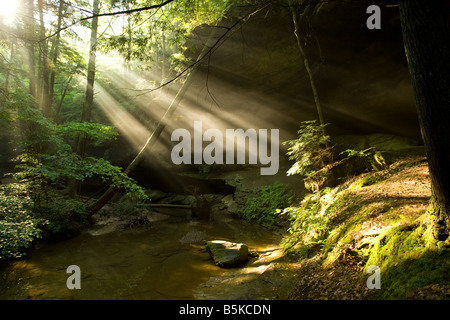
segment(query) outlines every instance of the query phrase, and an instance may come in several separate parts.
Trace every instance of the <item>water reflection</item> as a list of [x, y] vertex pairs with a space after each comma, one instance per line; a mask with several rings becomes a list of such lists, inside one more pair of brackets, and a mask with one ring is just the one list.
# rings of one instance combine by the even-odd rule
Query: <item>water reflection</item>
[[[215, 266], [202, 244], [202, 240], [220, 239], [237, 242], [244, 242], [253, 250], [265, 251], [277, 248], [281, 236], [268, 230], [231, 217], [223, 215], [214, 221], [205, 223], [186, 221], [180, 223], [173, 219], [160, 220], [147, 227], [93, 235], [97, 232], [86, 232], [74, 238], [56, 243], [48, 243], [42, 242], [36, 245], [26, 258], [12, 263], [0, 270], [1, 292], [0, 299], [194, 299], [199, 297], [199, 289], [213, 279], [217, 279], [232, 272], [237, 274], [243, 270], [225, 270]], [[66, 286], [66, 280], [71, 275], [66, 273], [66, 268], [70, 265], [78, 265], [81, 270], [81, 290], [69, 290]], [[252, 272], [249, 268], [247, 276], [251, 276]]]

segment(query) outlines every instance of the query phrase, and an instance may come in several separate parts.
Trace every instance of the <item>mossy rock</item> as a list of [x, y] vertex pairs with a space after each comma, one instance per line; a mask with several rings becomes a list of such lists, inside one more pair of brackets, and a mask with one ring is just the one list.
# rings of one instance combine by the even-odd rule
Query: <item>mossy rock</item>
[[[381, 235], [375, 245], [372, 249], [368, 258], [367, 265], [378, 265], [381, 269], [385, 290], [381, 293], [381, 297], [387, 299], [407, 299], [414, 298], [422, 289], [432, 285], [441, 286], [448, 288], [450, 287], [450, 275], [448, 271], [450, 264], [450, 248], [443, 246], [434, 247], [427, 245], [426, 233], [427, 229], [426, 225], [418, 220], [391, 228], [385, 234]], [[439, 295], [441, 299], [446, 294], [442, 293]]]
[[337, 155], [344, 151], [349, 149], [362, 151], [371, 148], [375, 148], [375, 150], [380, 151], [388, 152], [391, 154], [402, 154], [411, 152], [415, 154], [422, 154], [423, 150], [418, 141], [409, 138], [388, 134], [381, 134], [360, 135], [351, 135], [339, 136], [332, 139], [335, 144], [335, 151]]
[[335, 187], [341, 183], [347, 178], [356, 175], [360, 174], [367, 170], [368, 166], [367, 162], [361, 157], [354, 156], [346, 158], [327, 166], [308, 177], [304, 179], [305, 188], [311, 191], [317, 191], [324, 188], [329, 187]]
[[[341, 159], [319, 170], [304, 180], [306, 189], [314, 192], [322, 189], [326, 187], [335, 187], [343, 182], [348, 178], [362, 173], [369, 170], [379, 171], [387, 168], [400, 157], [408, 155], [425, 155], [424, 147], [418, 145], [416, 141], [408, 138], [387, 134], [372, 134], [359, 136], [355, 135], [342, 136], [332, 139], [335, 144], [334, 150], [336, 159]], [[372, 150], [367, 155], [365, 152], [364, 156], [350, 156], [342, 159], [342, 154], [345, 150], [354, 150], [359, 151]]]

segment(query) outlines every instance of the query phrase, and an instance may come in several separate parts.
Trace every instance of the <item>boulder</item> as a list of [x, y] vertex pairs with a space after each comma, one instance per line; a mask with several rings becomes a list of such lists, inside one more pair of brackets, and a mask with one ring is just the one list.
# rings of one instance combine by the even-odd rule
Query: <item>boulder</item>
[[228, 212], [238, 214], [240, 211], [239, 205], [238, 205], [234, 199], [234, 198], [233, 194], [226, 195], [221, 201], [226, 207], [228, 211]]
[[241, 266], [247, 261], [248, 257], [248, 248], [245, 244], [239, 243], [234, 243], [226, 241], [220, 240], [214, 240], [212, 241], [207, 241], [205, 245], [206, 249], [213, 259], [215, 264], [220, 267], [236, 267]]

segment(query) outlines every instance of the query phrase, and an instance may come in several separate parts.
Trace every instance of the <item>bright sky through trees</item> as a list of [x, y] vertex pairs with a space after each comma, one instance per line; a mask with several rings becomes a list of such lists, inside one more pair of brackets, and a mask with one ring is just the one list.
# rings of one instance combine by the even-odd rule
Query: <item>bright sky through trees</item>
[[5, 24], [9, 24], [13, 23], [15, 19], [14, 17], [17, 12], [18, 6], [18, 1], [20, 0], [0, 0], [0, 19], [1, 21], [2, 19]]

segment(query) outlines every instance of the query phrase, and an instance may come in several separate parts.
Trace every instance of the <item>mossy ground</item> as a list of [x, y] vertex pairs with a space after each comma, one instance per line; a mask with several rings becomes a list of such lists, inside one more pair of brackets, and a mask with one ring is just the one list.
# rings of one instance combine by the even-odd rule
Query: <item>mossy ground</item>
[[[323, 190], [306, 198], [298, 209], [291, 211], [292, 222], [291, 235], [284, 240], [286, 251], [298, 258], [301, 266], [298, 271], [304, 274], [291, 298], [298, 299], [450, 299], [450, 243], [437, 243], [429, 236], [427, 212], [431, 190], [427, 164], [424, 158], [416, 157], [409, 157], [398, 161], [385, 170], [360, 175], [335, 188]], [[368, 276], [367, 267], [371, 265], [379, 266], [381, 271], [381, 289], [368, 289], [366, 283]], [[310, 229], [305, 233], [306, 221]]]

